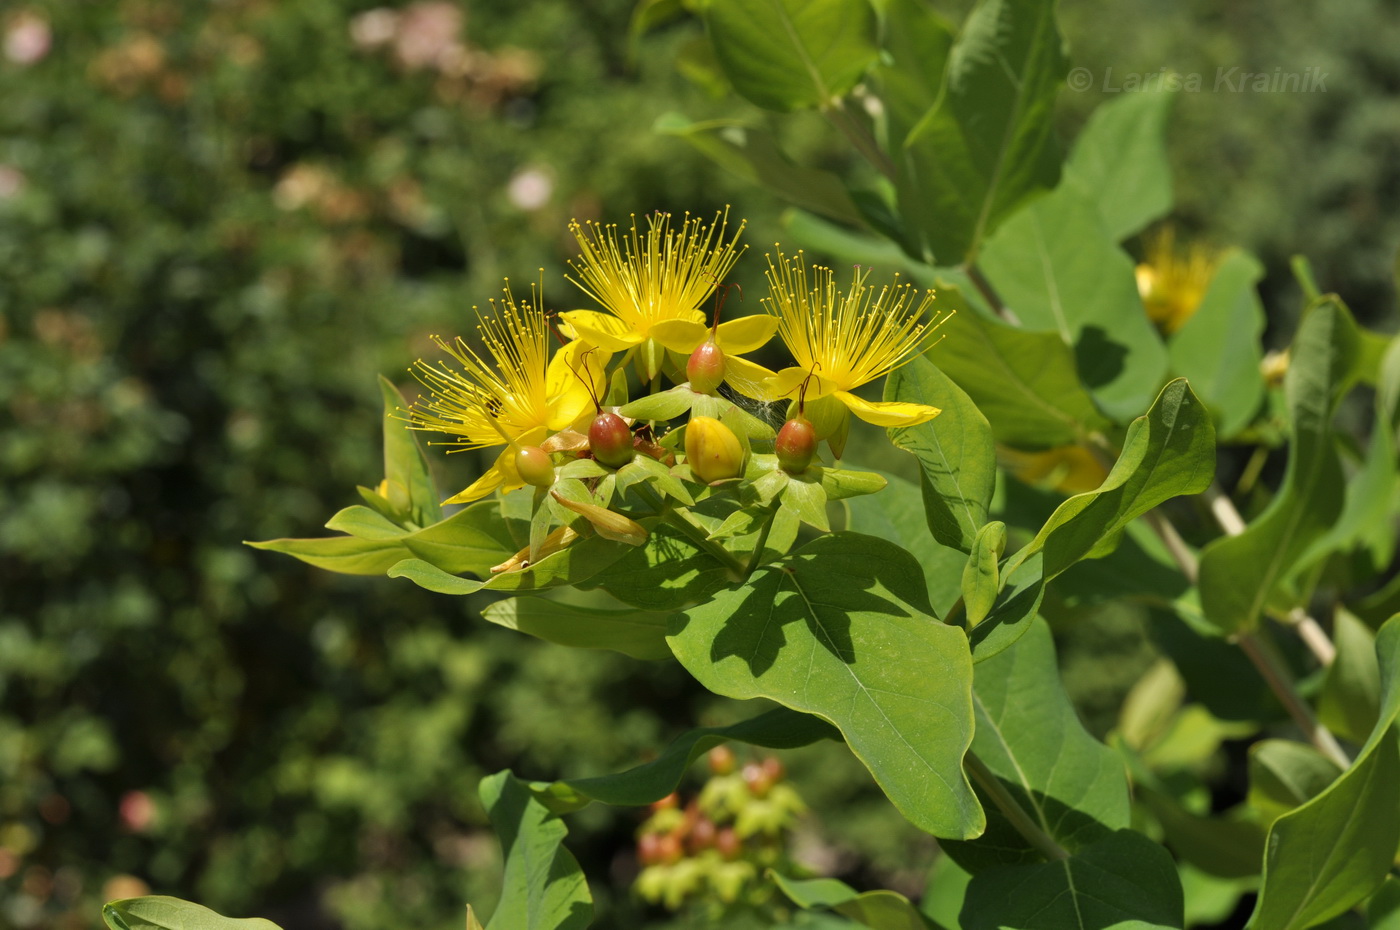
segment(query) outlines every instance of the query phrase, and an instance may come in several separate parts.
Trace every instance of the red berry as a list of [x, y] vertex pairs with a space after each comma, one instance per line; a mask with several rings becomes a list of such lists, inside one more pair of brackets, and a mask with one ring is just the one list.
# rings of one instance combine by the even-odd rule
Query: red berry
[[661, 836], [653, 833], [642, 834], [638, 841], [638, 857], [642, 865], [652, 865], [661, 862]]
[[633, 437], [625, 421], [616, 414], [603, 412], [596, 415], [588, 430], [590, 449], [595, 459], [605, 465], [616, 468], [631, 462], [633, 457]]
[[679, 795], [675, 792], [672, 793], [652, 803], [649, 807], [653, 812], [663, 810], [675, 808], [679, 806]]
[[694, 350], [687, 363], [687, 374], [691, 389], [696, 392], [709, 394], [714, 392], [723, 381], [725, 370], [725, 359], [722, 351], [713, 341], [706, 341]]
[[733, 751], [727, 745], [720, 745], [709, 751], [708, 762], [711, 772], [716, 775], [728, 775], [734, 771], [736, 762]]
[[673, 832], [659, 837], [657, 851], [658, 861], [669, 864], [679, 861], [684, 855], [684, 849], [680, 837]]
[[798, 416], [785, 422], [776, 437], [775, 452], [781, 467], [790, 474], [797, 474], [806, 470], [814, 458], [817, 446], [817, 440], [813, 424], [800, 414]]
[[765, 798], [772, 786], [772, 779], [763, 766], [757, 763], [748, 763], [743, 768], [742, 775], [751, 793], [758, 798]]
[[765, 774], [767, 775], [772, 783], [776, 783], [782, 780], [785, 775], [785, 768], [782, 762], [776, 757], [766, 757], [761, 763]]
[[714, 844], [717, 834], [717, 828], [713, 821], [706, 818], [701, 818], [696, 821], [691, 830], [688, 839], [688, 844], [692, 854], [708, 848]]

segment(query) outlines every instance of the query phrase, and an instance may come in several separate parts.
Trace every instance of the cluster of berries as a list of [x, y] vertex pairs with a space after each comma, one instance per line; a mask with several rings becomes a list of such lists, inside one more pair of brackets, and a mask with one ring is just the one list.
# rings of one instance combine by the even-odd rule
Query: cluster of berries
[[792, 827], [807, 807], [785, 778], [784, 768], [777, 758], [769, 757], [739, 766], [732, 751], [723, 745], [711, 751], [708, 760], [711, 776], [698, 795], [684, 804], [675, 792], [652, 805], [651, 814], [638, 831], [637, 856], [643, 867], [633, 887], [643, 899], [676, 910], [696, 901], [717, 902], [720, 907], [760, 904], [772, 891], [762, 880], [765, 869], [788, 871], [787, 842]]

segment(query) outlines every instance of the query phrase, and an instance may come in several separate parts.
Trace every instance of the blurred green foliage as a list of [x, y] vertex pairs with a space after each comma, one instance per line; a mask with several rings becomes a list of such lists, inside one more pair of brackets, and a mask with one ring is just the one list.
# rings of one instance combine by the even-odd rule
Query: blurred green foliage
[[[38, 0], [0, 10], [0, 632], [0, 925], [96, 927], [100, 901], [150, 888], [301, 927], [455, 924], [467, 900], [489, 912], [499, 855], [475, 796], [480, 775], [508, 766], [539, 779], [617, 770], [653, 751], [679, 726], [728, 714], [676, 667], [547, 646], [476, 622], [463, 606], [403, 584], [337, 577], [243, 548], [239, 540], [304, 534], [378, 473], [376, 372], [398, 380], [433, 332], [461, 333], [504, 276], [542, 270], [547, 304], [572, 307], [575, 292], [562, 280], [566, 222], [667, 208], [709, 214], [730, 202], [766, 236], [780, 227], [776, 203], [650, 127], [672, 108], [697, 119], [729, 111], [675, 74], [693, 25], [661, 30], [633, 57], [626, 30], [630, 0], [478, 2], [377, 9], [360, 0], [237, 0], [209, 6], [162, 0], [82, 4]], [[1390, 304], [1400, 126], [1392, 94], [1400, 59], [1386, 7], [1356, 2], [1339, 7], [1158, 5], [1115, 26], [1096, 4], [1064, 4], [1076, 65], [1206, 73], [1238, 65], [1331, 71], [1326, 95], [1195, 94], [1179, 101], [1171, 135], [1182, 215], [1207, 236], [1258, 250], [1278, 281], [1289, 253], [1304, 250], [1366, 320]], [[876, 884], [917, 892], [933, 848], [891, 812], [852, 759], [833, 765], [795, 751], [788, 765], [825, 826], [803, 828], [808, 856]], [[1114, 615], [1096, 626], [1079, 614], [1063, 662], [1097, 732], [1147, 661], [1139, 615]], [[639, 926], [641, 906], [622, 897], [635, 821], [587, 810], [572, 821], [572, 846], [595, 880], [603, 926]], [[1105, 95], [1063, 93], [1068, 123]], [[448, 474], [469, 475], [472, 456], [433, 459]], [[825, 139], [816, 129], [784, 142], [820, 153]]]

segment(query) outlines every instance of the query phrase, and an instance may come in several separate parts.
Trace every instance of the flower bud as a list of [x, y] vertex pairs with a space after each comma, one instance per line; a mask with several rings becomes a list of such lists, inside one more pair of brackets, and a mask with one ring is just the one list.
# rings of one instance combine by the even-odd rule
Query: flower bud
[[633, 460], [633, 437], [625, 421], [619, 416], [613, 413], [602, 412], [595, 416], [588, 430], [590, 448], [595, 459], [606, 466], [617, 468]]
[[738, 477], [743, 471], [745, 451], [735, 434], [720, 421], [710, 417], [698, 416], [691, 419], [685, 430], [685, 447], [688, 463], [692, 471], [700, 481], [707, 483]]
[[799, 413], [795, 418], [787, 420], [778, 432], [775, 444], [775, 452], [780, 466], [790, 474], [798, 474], [806, 470], [814, 458], [818, 441], [812, 423]]
[[554, 466], [550, 456], [537, 446], [522, 446], [516, 450], [514, 463], [521, 480], [527, 484], [537, 487], [550, 487], [554, 480]]
[[696, 392], [710, 394], [714, 392], [722, 382], [725, 374], [725, 360], [723, 352], [715, 342], [707, 340], [695, 349], [688, 361], [686, 370], [691, 389]]

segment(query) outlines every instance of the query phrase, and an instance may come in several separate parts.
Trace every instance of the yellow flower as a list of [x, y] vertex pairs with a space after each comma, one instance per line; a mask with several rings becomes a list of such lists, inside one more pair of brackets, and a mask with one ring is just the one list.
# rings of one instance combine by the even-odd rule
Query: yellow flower
[[1145, 261], [1136, 267], [1137, 286], [1148, 316], [1161, 332], [1168, 335], [1180, 329], [1197, 311], [1219, 264], [1219, 253], [1196, 242], [1182, 250], [1176, 248], [1174, 229], [1166, 227], [1150, 240], [1146, 248]]
[[927, 290], [920, 299], [912, 285], [895, 283], [876, 290], [865, 283], [870, 271], [857, 268], [849, 289], [839, 289], [831, 269], [815, 265], [809, 275], [802, 253], [789, 261], [779, 251], [776, 262], [769, 256], [770, 297], [763, 300], [766, 311], [778, 320], [778, 332], [798, 364], [776, 373], [765, 371], [753, 396], [768, 401], [804, 396], [807, 415], [821, 438], [830, 440], [838, 457], [851, 412], [867, 422], [884, 427], [912, 426], [930, 420], [941, 412], [939, 408], [917, 403], [867, 401], [850, 392], [894, 370], [923, 348], [928, 334], [939, 322], [926, 316], [935, 295]]
[[[732, 239], [726, 242], [727, 210], [708, 225], [687, 213], [679, 230], [672, 230], [670, 213], [651, 214], [645, 236], [638, 228], [635, 215], [629, 233], [620, 238], [618, 225], [571, 223], [570, 228], [582, 250], [579, 259], [569, 263], [579, 277], [568, 278], [609, 311], [576, 310], [560, 314], [581, 338], [612, 353], [639, 348], [646, 378], [654, 377], [659, 369], [661, 347], [687, 355], [705, 340], [709, 331], [701, 306], [728, 274], [744, 249], [735, 248], [745, 225], [742, 221]], [[773, 335], [774, 323], [762, 316], [741, 318], [718, 326], [716, 340], [727, 357], [759, 348]]]
[[593, 412], [593, 396], [602, 394], [608, 353], [575, 339], [549, 359], [549, 328], [544, 312], [535, 303], [515, 302], [507, 284], [502, 302], [492, 301], [493, 314], [477, 326], [487, 353], [484, 357], [459, 337], [451, 343], [435, 335], [432, 339], [460, 365], [460, 371], [442, 362], [432, 365], [419, 359], [413, 372], [431, 395], [418, 401], [409, 411], [409, 428], [446, 433], [457, 438], [447, 444], [455, 451], [504, 445], [508, 447], [478, 480], [445, 503], [464, 503], [484, 496], [499, 488], [506, 492], [524, 486], [515, 466], [515, 448], [540, 444], [549, 433], [570, 426]]
[[1068, 496], [1099, 489], [1109, 471], [1090, 449], [1080, 445], [1070, 445], [1037, 452], [1028, 452], [1005, 447], [998, 447], [998, 457], [1006, 469], [1023, 483], [1049, 487]]

